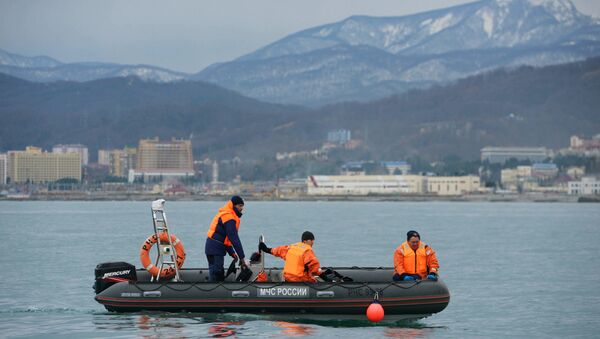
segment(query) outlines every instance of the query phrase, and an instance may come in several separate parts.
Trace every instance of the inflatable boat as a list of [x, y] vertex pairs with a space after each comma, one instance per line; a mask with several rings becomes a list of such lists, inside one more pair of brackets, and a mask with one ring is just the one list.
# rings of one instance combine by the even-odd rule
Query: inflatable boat
[[250, 267], [254, 273], [247, 282], [237, 282], [235, 274], [228, 277], [221, 283], [208, 282], [208, 269], [179, 269], [179, 281], [151, 281], [152, 276], [145, 269], [137, 269], [132, 265], [125, 263], [107, 263], [96, 266], [95, 299], [109, 311], [120, 312], [132, 312], [152, 310], [176, 312], [225, 313], [246, 313], [283, 318], [312, 319], [365, 319], [365, 310], [377, 298], [385, 312], [385, 319], [394, 321], [411, 318], [422, 318], [441, 311], [449, 304], [450, 292], [442, 280], [434, 281], [429, 280], [392, 282], [393, 268], [375, 268], [341, 267], [333, 268], [337, 278], [331, 280], [314, 283], [295, 283], [282, 281], [282, 268], [265, 268], [267, 282], [255, 282], [256, 268]]

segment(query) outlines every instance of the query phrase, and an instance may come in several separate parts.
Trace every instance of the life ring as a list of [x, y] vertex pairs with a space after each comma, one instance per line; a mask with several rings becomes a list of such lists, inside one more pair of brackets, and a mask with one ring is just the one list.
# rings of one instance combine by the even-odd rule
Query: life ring
[[[140, 258], [143, 266], [152, 276], [157, 277], [159, 273], [159, 268], [152, 264], [150, 257], [150, 251], [153, 245], [157, 243], [157, 236], [153, 233], [143, 242], [140, 252]], [[175, 235], [171, 235], [171, 241], [175, 249], [177, 267], [181, 268], [185, 260], [186, 255], [183, 244]], [[168, 279], [175, 276], [175, 269], [170, 266], [166, 268], [163, 268], [159, 277]], [[167, 234], [163, 232], [160, 236], [161, 243], [168, 243], [168, 239]]]

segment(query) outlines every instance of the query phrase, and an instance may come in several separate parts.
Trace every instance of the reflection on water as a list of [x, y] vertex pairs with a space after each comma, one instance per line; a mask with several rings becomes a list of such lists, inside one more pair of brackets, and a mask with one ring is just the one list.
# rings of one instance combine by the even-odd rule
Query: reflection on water
[[208, 333], [211, 337], [216, 338], [223, 338], [233, 336], [237, 333], [236, 325], [241, 325], [245, 322], [237, 321], [239, 322], [220, 322], [211, 324], [208, 328]]
[[384, 332], [385, 337], [390, 338], [421, 338], [428, 337], [433, 333], [431, 328], [404, 328], [395, 327], [391, 328], [386, 328]]
[[275, 321], [272, 325], [282, 328], [281, 334], [287, 337], [298, 337], [309, 336], [315, 334], [316, 330], [315, 328], [307, 325], [298, 324], [289, 322], [281, 321]]

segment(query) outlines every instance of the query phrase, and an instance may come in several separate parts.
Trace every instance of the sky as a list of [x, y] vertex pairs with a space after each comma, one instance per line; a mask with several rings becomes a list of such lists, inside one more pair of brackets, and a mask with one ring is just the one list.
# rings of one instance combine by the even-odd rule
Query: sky
[[[342, 20], [352, 15], [391, 16], [400, 16], [472, 2], [472, 0], [255, 0], [182, 0], [174, 1], [136, 0], [123, 1], [109, 0], [0, 0], [0, 48], [9, 52], [29, 56], [46, 55], [63, 62], [75, 62], [92, 61], [126, 64], [147, 64], [184, 72], [195, 73], [214, 63], [232, 60], [295, 32], [312, 27]], [[600, 0], [571, 0], [580, 12], [600, 18]]]

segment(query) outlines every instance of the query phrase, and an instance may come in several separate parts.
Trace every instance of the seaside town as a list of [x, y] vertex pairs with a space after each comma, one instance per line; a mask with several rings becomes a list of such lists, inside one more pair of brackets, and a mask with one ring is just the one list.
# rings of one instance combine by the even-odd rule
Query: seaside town
[[[229, 159], [193, 158], [192, 139], [141, 139], [137, 146], [128, 146], [118, 149], [100, 149], [92, 163], [88, 148], [81, 144], [55, 145], [50, 151], [30, 145], [23, 150], [12, 150], [0, 155], [0, 199], [35, 200], [148, 200], [160, 196], [183, 200], [206, 200], [236, 193], [255, 200], [311, 200], [330, 199], [419, 200], [436, 199], [476, 201], [598, 201], [600, 196], [600, 134], [588, 138], [574, 135], [563, 148], [554, 150], [544, 147], [482, 147], [479, 161], [459, 161], [450, 157], [444, 161], [426, 163], [419, 159], [417, 164], [407, 160], [374, 161], [370, 160], [332, 161], [330, 154], [337, 149], [354, 149], [361, 146], [361, 140], [352, 139], [351, 131], [340, 129], [329, 132], [320, 148], [308, 151], [295, 151], [273, 154], [272, 158], [260, 162], [236, 157]], [[263, 181], [256, 173], [270, 166], [276, 169], [264, 177], [277, 178]]]

